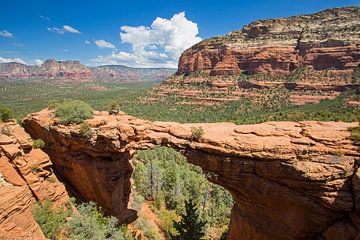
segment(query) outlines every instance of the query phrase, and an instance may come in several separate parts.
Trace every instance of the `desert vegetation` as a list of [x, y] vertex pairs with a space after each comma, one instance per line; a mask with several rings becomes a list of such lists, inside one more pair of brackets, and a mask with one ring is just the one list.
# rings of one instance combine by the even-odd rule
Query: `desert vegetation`
[[127, 236], [127, 231], [125, 226], [118, 226], [118, 220], [112, 216], [104, 216], [101, 209], [94, 202], [90, 202], [79, 204], [75, 204], [72, 198], [65, 206], [61, 207], [52, 206], [54, 205], [49, 201], [39, 202], [37, 206], [34, 207], [33, 212], [34, 219], [37, 221], [45, 236], [49, 239], [63, 239], [80, 240], [84, 239], [95, 240], [103, 240], [107, 239], [112, 240], [131, 240], [133, 237]]
[[[135, 168], [133, 176], [135, 188], [135, 208], [140, 209], [142, 204], [149, 204], [151, 208], [160, 220], [160, 227], [170, 239], [198, 239], [196, 238], [181, 238], [186, 228], [193, 228], [199, 235], [206, 234], [205, 239], [219, 239], [222, 234], [226, 231], [230, 218], [230, 213], [233, 203], [231, 195], [221, 187], [213, 184], [208, 181], [204, 172], [198, 167], [192, 165], [187, 162], [184, 156], [172, 149], [164, 147], [159, 147], [152, 150], [148, 150], [138, 151], [136, 155]], [[140, 228], [151, 228], [144, 223], [140, 215]], [[192, 224], [188, 222], [190, 217]]]
[[5, 121], [7, 121], [13, 117], [13, 111], [11, 110], [12, 109], [3, 105], [0, 105], [0, 120], [4, 122]]
[[45, 147], [45, 142], [41, 139], [35, 139], [37, 140], [33, 140], [33, 147], [36, 148], [41, 148]]
[[[13, 116], [20, 119], [26, 114], [46, 108], [50, 102], [49, 107], [55, 109], [63, 99], [78, 99], [84, 101], [94, 109], [117, 112], [121, 104], [121, 110], [128, 114], [145, 119], [152, 120], [186, 122], [215, 122], [228, 121], [240, 124], [249, 124], [267, 121], [277, 121], [286, 120], [295, 121], [310, 120], [355, 122], [360, 111], [353, 107], [349, 107], [346, 103], [349, 98], [354, 98], [358, 101], [358, 94], [353, 90], [345, 92], [334, 99], [323, 100], [319, 103], [299, 106], [290, 104], [288, 92], [284, 89], [272, 90], [262, 90], [258, 92], [260, 96], [254, 102], [252, 98], [243, 96], [236, 100], [213, 105], [195, 104], [179, 104], [192, 101], [175, 95], [171, 95], [154, 98], [150, 84], [110, 84], [96, 84], [107, 88], [103, 91], [97, 91], [89, 89], [89, 84], [70, 85], [60, 86], [31, 83], [12, 83], [0, 87], [0, 102], [13, 109]], [[22, 91], [27, 93], [18, 97], [14, 91]], [[226, 97], [226, 92], [218, 96], [208, 95], [208, 97]], [[76, 122], [81, 121], [85, 118], [81, 117], [70, 120]], [[7, 109], [5, 116], [9, 116]]]
[[76, 123], [81, 123], [85, 120], [93, 117], [93, 111], [94, 111], [91, 106], [90, 106], [86, 103], [80, 100], [63, 100], [65, 101], [61, 104], [57, 104], [55, 107], [55, 116], [59, 118], [61, 123], [65, 124]]

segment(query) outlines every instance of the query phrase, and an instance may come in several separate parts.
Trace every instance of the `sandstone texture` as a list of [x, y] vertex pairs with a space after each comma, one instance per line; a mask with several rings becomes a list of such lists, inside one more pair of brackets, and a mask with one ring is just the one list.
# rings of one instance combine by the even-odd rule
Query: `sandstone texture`
[[37, 201], [51, 200], [57, 206], [67, 203], [68, 195], [64, 185], [56, 177], [52, 170], [52, 164], [48, 156], [40, 149], [34, 149], [32, 143], [31, 137], [18, 125], [14, 122], [8, 122], [4, 123], [0, 122], [0, 220], [0, 240], [28, 239], [39, 240], [45, 238], [40, 228], [33, 218], [32, 214], [32, 210]]
[[333, 69], [342, 72], [349, 72], [360, 65], [360, 7], [341, 8], [329, 9], [313, 14], [303, 15], [284, 18], [270, 19], [254, 21], [240, 30], [231, 32], [225, 36], [212, 38], [202, 41], [184, 52], [180, 58], [177, 74], [189, 74], [196, 71], [203, 71], [212, 75], [234, 75], [242, 73], [251, 74], [261, 73], [278, 74], [288, 74], [295, 69], [306, 67], [317, 70]]
[[[147, 149], [162, 145], [174, 148], [186, 155], [188, 161], [199, 166], [208, 173], [209, 180], [226, 188], [233, 196], [235, 203], [232, 213], [228, 239], [270, 239], [360, 239], [360, 217], [359, 206], [360, 198], [359, 143], [351, 140], [351, 132], [347, 129], [360, 123], [326, 122], [270, 122], [253, 125], [236, 125], [231, 123], [181, 124], [169, 122], [153, 122], [141, 120], [121, 113], [115, 116], [105, 112], [96, 112], [95, 117], [86, 121], [91, 128], [91, 136], [82, 136], [78, 125], [61, 126], [51, 111], [46, 109], [40, 112], [28, 115], [24, 121], [25, 130], [35, 138], [42, 138], [46, 143], [45, 151], [49, 154], [57, 171], [72, 188], [86, 199], [97, 201], [107, 212], [116, 216], [123, 222], [131, 221], [134, 217], [127, 207], [130, 191], [130, 180], [132, 169], [129, 162], [137, 149]], [[191, 139], [191, 127], [202, 127], [205, 134], [199, 139]]]

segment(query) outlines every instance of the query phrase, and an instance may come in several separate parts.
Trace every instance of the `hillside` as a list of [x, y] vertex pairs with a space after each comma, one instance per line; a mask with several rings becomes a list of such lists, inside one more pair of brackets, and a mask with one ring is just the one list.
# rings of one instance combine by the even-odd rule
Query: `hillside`
[[332, 68], [341, 71], [351, 70], [360, 65], [359, 53], [360, 35], [360, 7], [355, 7], [330, 9], [312, 14], [282, 18], [261, 20], [253, 22], [239, 30], [231, 32], [225, 36], [210, 38], [199, 43], [184, 52], [181, 57], [177, 74], [188, 74], [195, 71], [204, 71], [212, 75], [231, 75], [243, 73], [250, 74], [260, 73], [281, 74], [288, 74], [299, 67], [307, 67], [317, 70], [323, 70]]
[[[260, 20], [252, 22], [240, 30], [231, 32], [225, 36], [207, 39], [191, 47], [181, 55], [177, 73], [165, 81], [155, 92], [155, 97], [175, 95], [183, 99], [184, 104], [204, 105], [215, 105], [247, 99], [256, 104], [270, 101], [275, 97], [290, 105], [301, 105], [335, 99], [343, 92], [360, 87], [360, 7], [347, 7], [330, 9], [312, 14], [283, 18]], [[360, 106], [359, 100], [357, 96], [349, 98], [349, 106]]]
[[118, 65], [114, 65], [94, 67], [88, 67], [77, 61], [57, 61], [53, 59], [49, 59], [39, 66], [27, 65], [13, 62], [9, 63], [0, 63], [0, 80], [10, 80], [10, 81], [19, 79], [22, 80], [48, 80], [50, 79], [63, 81], [67, 80], [79, 82], [90, 81], [158, 81], [164, 79], [175, 72], [175, 69], [157, 68], [134, 68]]

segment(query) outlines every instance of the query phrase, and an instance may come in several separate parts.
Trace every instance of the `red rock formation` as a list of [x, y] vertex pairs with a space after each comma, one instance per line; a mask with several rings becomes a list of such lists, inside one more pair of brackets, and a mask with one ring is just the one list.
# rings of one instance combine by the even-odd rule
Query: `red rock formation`
[[188, 74], [195, 71], [204, 71], [212, 75], [233, 75], [242, 73], [253, 74], [258, 73], [281, 74], [288, 74], [293, 70], [300, 67], [307, 67], [317, 70], [334, 69], [345, 72], [350, 71], [360, 65], [360, 29], [358, 25], [360, 18], [360, 7], [351, 7], [326, 10], [315, 14], [296, 16], [287, 18], [271, 19], [253, 22], [239, 31], [232, 32], [223, 37], [217, 37], [205, 40], [195, 45], [183, 53], [180, 58], [177, 74]]
[[46, 80], [53, 79], [65, 81], [77, 80], [80, 81], [100, 80], [105, 81], [147, 81], [162, 80], [175, 72], [175, 69], [159, 68], [134, 68], [118, 65], [113, 65], [94, 67], [90, 68], [82, 64], [78, 61], [57, 61], [53, 59], [49, 59], [39, 66], [31, 66], [15, 62], [5, 63], [0, 63], [0, 80], [13, 79]]
[[[24, 121], [26, 130], [34, 137], [44, 139], [47, 144], [45, 150], [51, 156], [56, 168], [69, 184], [89, 200], [97, 201], [109, 212], [119, 217], [122, 222], [129, 220], [127, 206], [129, 196], [131, 168], [129, 162], [136, 149], [146, 149], [161, 145], [176, 148], [185, 154], [190, 162], [199, 166], [205, 171], [211, 173], [210, 181], [221, 185], [230, 191], [235, 201], [228, 238], [232, 240], [239, 239], [359, 239], [359, 214], [358, 207], [360, 196], [358, 161], [360, 156], [359, 147], [350, 138], [349, 128], [360, 123], [326, 122], [274, 122], [252, 125], [236, 125], [231, 123], [185, 124], [146, 121], [124, 115], [111, 116], [106, 112], [96, 112], [94, 119], [86, 120], [93, 132], [89, 138], [81, 137], [79, 125], [62, 126], [53, 116], [51, 111], [45, 110], [28, 116]], [[205, 133], [202, 138], [196, 141], [190, 141], [191, 130], [193, 126], [203, 128]]]
[[37, 201], [49, 200], [58, 205], [64, 204], [68, 199], [68, 195], [63, 184], [59, 182], [52, 170], [52, 165], [47, 155], [41, 149], [33, 149], [32, 140], [28, 134], [20, 126], [13, 122], [4, 123], [0, 123], [0, 159], [0, 239], [10, 240], [21, 239], [32, 239], [37, 240], [45, 238], [40, 228], [34, 220], [32, 216], [32, 209]]

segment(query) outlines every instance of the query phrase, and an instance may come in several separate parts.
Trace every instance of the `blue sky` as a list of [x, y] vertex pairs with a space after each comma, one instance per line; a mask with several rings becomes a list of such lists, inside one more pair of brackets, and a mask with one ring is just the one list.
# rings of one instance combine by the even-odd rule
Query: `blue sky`
[[93, 1], [67, 0], [58, 1], [40, 0], [24, 1], [10, 0], [0, 0], [0, 62], [16, 61], [34, 64], [50, 58], [61, 60], [76, 59], [88, 65], [117, 64], [141, 67], [175, 67], [179, 56], [182, 51], [202, 39], [225, 34], [230, 31], [238, 29], [254, 20], [259, 19], [289, 16], [316, 12], [327, 8], [347, 6], [360, 6], [360, 0], [274, 0], [270, 1], [260, 0], [255, 1], [227, 0], [186, 0], [130, 1], [112, 0]]

